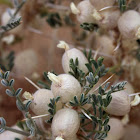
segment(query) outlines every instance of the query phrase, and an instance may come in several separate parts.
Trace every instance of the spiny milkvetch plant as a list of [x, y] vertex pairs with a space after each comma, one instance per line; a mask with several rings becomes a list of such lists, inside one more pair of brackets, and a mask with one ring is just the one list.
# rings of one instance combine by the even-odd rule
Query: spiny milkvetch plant
[[[15, 98], [18, 109], [23, 112], [25, 119], [27, 130], [17, 130], [13, 128], [6, 127], [6, 121], [1, 117], [1, 133], [7, 130], [18, 133], [22, 134], [28, 137], [30, 135], [36, 139], [49, 139], [50, 136], [47, 135], [46, 131], [39, 130], [34, 119], [29, 112], [29, 107], [31, 104], [31, 110], [37, 115], [43, 115], [47, 114], [45, 118], [42, 119], [46, 121], [46, 126], [51, 123], [51, 139], [89, 139], [94, 137], [94, 139], [105, 139], [110, 129], [109, 122], [109, 115], [107, 112], [107, 108], [110, 104], [112, 100], [113, 95], [112, 94], [118, 91], [122, 90], [126, 82], [122, 82], [115, 85], [111, 87], [108, 91], [109, 83], [107, 83], [102, 88], [101, 85], [98, 89], [98, 94], [93, 92], [92, 94], [88, 94], [91, 89], [96, 85], [100, 78], [104, 76], [107, 73], [108, 69], [104, 66], [102, 57], [99, 57], [96, 62], [92, 57], [91, 52], [84, 52], [83, 55], [84, 57], [84, 53], [88, 63], [84, 64], [87, 68], [87, 73], [84, 73], [79, 67], [80, 60], [78, 58], [74, 59], [71, 57], [69, 61], [69, 65], [70, 69], [69, 74], [64, 74], [56, 75], [49, 72], [47, 76], [45, 72], [45, 74], [47, 81], [49, 77], [51, 81], [51, 90], [45, 89], [38, 89], [34, 95], [26, 94], [26, 99], [24, 102], [21, 98], [22, 88], [14, 89], [14, 79], [9, 78], [10, 71], [5, 72], [1, 71], [0, 75], [1, 79], [1, 82], [3, 86], [7, 87], [6, 92], [7, 95]], [[86, 126], [90, 126], [90, 130], [87, 130]], [[60, 45], [65, 45], [65, 43]], [[50, 129], [47, 130], [50, 131]]]
[[[97, 60], [93, 58], [92, 51], [81, 51], [76, 48], [70, 48], [69, 44], [61, 40], [57, 46], [59, 48], [63, 48], [65, 51], [62, 57], [62, 66], [65, 73], [61, 74], [57, 74], [53, 72], [44, 72], [44, 77], [47, 82], [40, 81], [38, 82], [39, 88], [36, 84], [37, 90], [33, 95], [27, 91], [22, 94], [22, 88], [15, 89], [16, 81], [10, 77], [11, 66], [9, 70], [3, 66], [1, 66], [0, 76], [2, 85], [6, 88], [6, 94], [11, 97], [14, 98], [18, 109], [23, 113], [24, 119], [16, 124], [21, 128], [19, 130], [16, 126], [10, 127], [6, 126], [6, 121], [2, 116], [0, 119], [0, 134], [1, 132], [0, 138], [10, 139], [11, 138], [23, 140], [29, 138], [33, 140], [72, 140], [92, 140], [90, 139], [99, 140], [119, 140], [122, 136], [124, 132], [124, 126], [123, 121], [113, 117], [117, 116], [126, 118], [131, 108], [131, 106], [136, 105], [140, 102], [140, 98], [136, 96], [132, 103], [130, 102], [129, 91], [124, 90], [126, 82], [118, 82], [117, 84], [111, 85], [108, 81], [112, 76], [100, 84], [100, 82], [109, 70], [103, 63], [104, 57], [98, 57]], [[131, 22], [133, 29], [132, 35], [127, 33], [132, 29], [127, 28], [129, 31], [124, 30], [126, 25], [123, 17], [127, 18], [135, 16], [139, 20], [139, 13], [130, 10], [123, 13], [126, 9], [126, 0], [119, 0], [117, 3], [119, 9], [113, 10], [107, 7], [107, 11], [99, 9], [110, 6], [112, 8], [116, 1], [110, 0], [106, 3], [102, 0], [94, 0], [85, 0], [80, 2], [77, 7], [72, 2], [71, 6], [72, 12], [77, 15], [77, 18], [80, 23], [82, 28], [89, 31], [97, 31], [98, 28], [109, 29], [113, 29], [118, 26], [122, 36], [125, 38], [129, 38], [129, 34], [133, 39], [139, 39], [139, 22], [135, 24]], [[7, 25], [1, 27], [0, 37], [3, 37], [6, 32], [15, 28], [20, 24], [20, 18], [16, 18], [16, 15], [25, 2], [24, 0], [20, 4], [15, 0], [15, 4], [18, 5], [16, 12], [12, 15]], [[49, 19], [60, 19], [59, 14], [51, 14], [48, 21], [52, 26], [56, 25]], [[20, 138], [17, 134], [24, 135]], [[15, 135], [9, 131], [18, 133]], [[98, 84], [100, 85], [96, 88], [94, 87]], [[35, 116], [34, 117], [30, 111], [32, 111]], [[87, 6], [88, 10], [83, 8]], [[119, 24], [120, 21], [125, 24]], [[62, 25], [59, 21], [57, 24]], [[107, 15], [111, 12], [111, 16]], [[110, 25], [108, 23], [112, 21]]]

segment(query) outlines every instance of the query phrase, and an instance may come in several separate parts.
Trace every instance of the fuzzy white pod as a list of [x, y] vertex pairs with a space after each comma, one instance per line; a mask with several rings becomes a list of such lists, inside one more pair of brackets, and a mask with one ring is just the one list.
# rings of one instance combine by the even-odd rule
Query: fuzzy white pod
[[119, 18], [118, 23], [118, 27], [121, 34], [124, 39], [131, 39], [131, 40], [139, 38], [138, 30], [140, 27], [140, 14], [137, 12], [133, 10], [130, 10], [126, 12]]
[[125, 130], [123, 126], [123, 123], [121, 122], [122, 121], [116, 118], [112, 118], [114, 117], [110, 118], [108, 125], [109, 124], [111, 129], [110, 130], [106, 139], [105, 137], [105, 140], [120, 140], [120, 138], [122, 138], [124, 133], [124, 129]]
[[117, 27], [117, 25], [118, 19], [119, 19], [121, 14], [119, 9], [107, 9], [109, 10], [104, 10], [100, 12], [99, 12], [102, 18], [102, 20], [98, 21], [99, 26], [106, 29], [113, 29]]
[[56, 46], [59, 48], [64, 48], [65, 50], [65, 52], [62, 57], [62, 63], [63, 69], [65, 73], [69, 73], [70, 69], [69, 64], [70, 59], [73, 59], [75, 62], [76, 58], [78, 58], [79, 63], [79, 67], [83, 72], [87, 73], [88, 71], [88, 70], [85, 64], [89, 62], [88, 61], [84, 54], [79, 50], [75, 48], [70, 49], [68, 44], [66, 42], [62, 41], [60, 41], [60, 43]]
[[[15, 138], [17, 138], [21, 140], [26, 140], [27, 137], [20, 134], [15, 133], [10, 131], [6, 131], [1, 134], [0, 135], [0, 140], [15, 140]], [[20, 128], [15, 125], [16, 126], [12, 126], [13, 129], [16, 129], [22, 131]]]
[[21, 52], [18, 54], [17, 55], [15, 58], [14, 65], [14, 71], [18, 74], [20, 74], [26, 76], [30, 76], [33, 72], [37, 70], [38, 61], [38, 57], [35, 51], [30, 49], [29, 50], [25, 50]]
[[80, 126], [80, 121], [78, 113], [75, 110], [71, 109], [62, 109], [58, 111], [57, 112], [54, 117], [52, 123], [51, 127], [53, 136], [55, 138], [60, 137], [64, 139], [64, 140], [67, 139], [74, 137], [75, 137], [76, 134]]
[[133, 124], [128, 125], [126, 126], [124, 135], [122, 139], [120, 140], [139, 140], [140, 136], [140, 127], [137, 126]]
[[113, 55], [113, 51], [114, 52], [113, 50], [115, 49], [115, 47], [113, 43], [114, 43], [113, 40], [109, 37], [105, 35], [101, 36], [97, 36], [96, 43], [96, 48], [98, 49], [103, 53], [107, 55]]
[[[50, 99], [53, 99], [54, 97], [53, 93], [49, 90], [45, 89], [41, 89], [37, 90], [33, 95], [33, 99], [34, 97], [32, 104], [31, 102], [30, 108], [36, 115], [40, 115], [49, 114], [48, 111], [49, 108], [48, 105], [50, 103]], [[62, 108], [62, 104], [59, 102], [56, 104], [57, 110]], [[47, 118], [49, 117], [44, 117]]]
[[74, 3], [71, 3], [71, 9], [72, 13], [76, 14], [77, 16], [77, 20], [81, 23], [87, 22], [88, 23], [93, 23], [94, 22], [94, 18], [92, 16], [94, 8], [91, 4], [89, 0], [84, 0], [80, 2], [77, 6], [78, 7], [74, 6]]
[[113, 5], [115, 2], [115, 0], [90, 0], [91, 4], [98, 10], [99, 10], [105, 7], [112, 6], [113, 6]]
[[119, 116], [123, 116], [129, 113], [130, 109], [130, 100], [128, 94], [124, 91], [123, 90], [121, 91], [115, 92], [111, 94], [112, 96], [112, 100], [108, 106], [106, 110], [106, 112], [112, 115]]
[[53, 93], [54, 97], [60, 96], [60, 101], [61, 99], [62, 103], [64, 103], [68, 102], [73, 99], [74, 95], [75, 96], [79, 97], [81, 94], [81, 88], [80, 84], [77, 79], [72, 76], [68, 74], [61, 74], [57, 76], [51, 73], [48, 73], [48, 76], [49, 78], [52, 82], [51, 89]]
[[[7, 25], [11, 17], [7, 11], [6, 11], [2, 14], [1, 19], [1, 23], [3, 26]], [[10, 29], [10, 33], [14, 33], [12, 34], [19, 33], [21, 31], [22, 27], [20, 24], [19, 26], [11, 30]], [[9, 9], [12, 15], [13, 14], [14, 14], [16, 10], [17, 9]], [[20, 16], [19, 12], [16, 16], [16, 17], [20, 17]]]

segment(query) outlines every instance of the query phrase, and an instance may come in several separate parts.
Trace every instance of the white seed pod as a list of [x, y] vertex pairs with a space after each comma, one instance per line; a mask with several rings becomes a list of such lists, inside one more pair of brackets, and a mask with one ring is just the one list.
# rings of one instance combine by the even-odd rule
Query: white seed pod
[[140, 127], [137, 126], [133, 124], [129, 124], [131, 125], [127, 125], [125, 128], [125, 132], [123, 138], [120, 140], [139, 140], [140, 136]]
[[93, 23], [94, 22], [94, 18], [92, 16], [94, 7], [92, 6], [89, 0], [84, 0], [80, 2], [77, 6], [77, 7], [73, 4], [75, 3], [71, 3], [71, 9], [72, 13], [76, 14], [77, 16], [77, 20], [81, 23], [85, 23], [85, 22], [89, 23]]
[[[27, 137], [20, 134], [9, 131], [6, 131], [1, 134], [0, 135], [0, 140], [15, 140], [15, 138], [22, 140], [26, 140]], [[14, 129], [16, 129], [22, 131], [20, 128], [15, 125], [11, 127]]]
[[78, 130], [80, 125], [80, 121], [78, 113], [75, 110], [71, 109], [62, 109], [58, 111], [57, 112], [54, 116], [51, 127], [53, 136], [55, 138], [60, 137], [64, 139], [64, 140], [67, 139], [71, 138], [75, 136]]
[[[33, 95], [34, 98], [32, 104], [31, 102], [30, 108], [36, 115], [40, 115], [49, 114], [48, 111], [49, 108], [48, 105], [50, 103], [50, 99], [53, 99], [54, 97], [53, 93], [49, 90], [45, 89], [40, 89], [36, 91]], [[56, 105], [57, 109], [55, 110], [58, 110], [62, 108], [62, 106], [61, 102], [58, 102]], [[44, 119], [48, 118], [48, 116], [43, 118], [46, 118]]]
[[117, 23], [119, 18], [121, 14], [119, 9], [106, 9], [108, 10], [104, 10], [100, 12], [99, 12], [102, 18], [102, 20], [98, 21], [99, 26], [105, 29], [113, 29], [117, 27]]
[[115, 0], [90, 0], [91, 4], [98, 10], [99, 10], [106, 7], [110, 6], [114, 6], [113, 5], [115, 2]]
[[81, 88], [80, 84], [77, 79], [72, 76], [68, 74], [61, 74], [57, 76], [51, 73], [48, 73], [48, 76], [49, 78], [52, 82], [51, 89], [53, 93], [54, 97], [60, 96], [60, 101], [61, 99], [62, 103], [70, 102], [68, 101], [73, 100], [74, 95], [75, 96], [79, 97], [81, 94]]
[[75, 62], [76, 58], [78, 58], [79, 64], [79, 70], [80, 68], [83, 72], [87, 73], [88, 71], [88, 70], [85, 64], [89, 62], [88, 61], [84, 54], [79, 50], [75, 48], [70, 49], [68, 44], [66, 42], [62, 41], [60, 41], [60, 43], [56, 46], [59, 48], [63, 48], [65, 49], [65, 53], [63, 55], [62, 59], [62, 63], [63, 69], [65, 73], [69, 73], [70, 69], [69, 64], [70, 59], [73, 59]]
[[113, 54], [115, 47], [113, 43], [113, 40], [109, 37], [105, 35], [97, 37], [96, 42], [96, 48], [100, 50], [98, 51], [100, 51], [105, 54], [108, 55], [113, 55]]
[[106, 137], [105, 140], [120, 140], [121, 137], [122, 139], [124, 132], [124, 128], [122, 123], [121, 120], [120, 120], [116, 118], [112, 118], [114, 117], [110, 118], [109, 123], [108, 123], [110, 126], [110, 131], [108, 133], [107, 139]]
[[115, 92], [111, 94], [112, 96], [112, 100], [108, 106], [106, 110], [106, 112], [112, 115], [119, 116], [123, 116], [129, 113], [130, 109], [130, 100], [128, 94], [124, 91], [123, 90], [121, 91]]
[[139, 38], [139, 35], [138, 30], [140, 27], [140, 14], [137, 12], [133, 10], [130, 10], [126, 12], [119, 18], [118, 23], [118, 27], [121, 34], [124, 39], [131, 39], [131, 40]]
[[[6, 26], [8, 23], [11, 17], [7, 11], [5, 11], [2, 15], [1, 20], [1, 24], [4, 26]], [[20, 24], [19, 26], [9, 31], [11, 33], [15, 34], [20, 32], [22, 28], [22, 27]], [[17, 9], [9, 9], [12, 15], [13, 14], [14, 14], [16, 10]], [[20, 17], [20, 16], [19, 12], [16, 16], [16, 17]]]
[[34, 50], [28, 49], [30, 50], [26, 50], [19, 53], [15, 58], [14, 65], [14, 69], [15, 73], [26, 76], [30, 76], [33, 72], [37, 70], [38, 60], [36, 52]]

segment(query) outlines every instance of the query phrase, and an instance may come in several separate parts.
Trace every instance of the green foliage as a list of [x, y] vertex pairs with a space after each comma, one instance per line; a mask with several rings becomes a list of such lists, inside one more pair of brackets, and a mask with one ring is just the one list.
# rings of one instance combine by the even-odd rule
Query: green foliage
[[[108, 83], [103, 87], [105, 88], [99, 87], [98, 92], [98, 94], [94, 94], [94, 93], [88, 96], [86, 94], [83, 99], [87, 99], [86, 104], [91, 104], [92, 111], [84, 110], [85, 112], [91, 119], [89, 122], [88, 117], [82, 114], [80, 115], [81, 117], [81, 121], [82, 125], [81, 126], [84, 131], [88, 132], [87, 139], [91, 137], [90, 136], [94, 135], [94, 139], [101, 140], [105, 139], [107, 136], [108, 131], [109, 133], [110, 127], [108, 124], [109, 120], [109, 116], [107, 112], [106, 114], [106, 108], [110, 103], [112, 99], [111, 93], [118, 91], [123, 90], [124, 86], [127, 83], [125, 82], [120, 82], [113, 86], [113, 84], [110, 88], [110, 90], [108, 90], [109, 87], [109, 83]], [[71, 105], [77, 107], [77, 106], [79, 102], [77, 98], [74, 102], [70, 102]], [[90, 124], [92, 124], [92, 129], [88, 130], [84, 127]], [[80, 107], [83, 109], [85, 108]], [[107, 89], [108, 91], [106, 92]], [[86, 120], [88, 121], [85, 121]]]
[[47, 19], [46, 20], [51, 27], [63, 26], [62, 25], [61, 18], [59, 14], [60, 13], [50, 13], [47, 15]]
[[56, 104], [60, 99], [59, 95], [58, 97], [51, 99], [50, 98], [50, 103], [48, 105], [49, 109], [48, 112], [49, 112], [51, 117], [50, 118], [50, 119], [46, 122], [51, 123], [54, 115], [55, 115], [56, 111]]
[[0, 117], [0, 134], [4, 132], [5, 131], [6, 123], [5, 119], [2, 117]]
[[15, 140], [21, 140], [19, 138], [15, 138]]
[[71, 106], [76, 107], [81, 107], [88, 103], [89, 99], [90, 98], [86, 97], [84, 93], [82, 93], [79, 100], [76, 95], [75, 97], [74, 95], [73, 101], [71, 101], [69, 102]]
[[[108, 131], [109, 133], [110, 127], [108, 124], [109, 120], [109, 116], [107, 112], [106, 114], [106, 108], [110, 103], [112, 99], [111, 93], [118, 91], [123, 90], [124, 86], [127, 83], [125, 82], [121, 82], [111, 86], [109, 91], [108, 89], [109, 87], [109, 83], [106, 84], [103, 89], [101, 86], [100, 86], [98, 90], [98, 94], [91, 93], [93, 94], [88, 95], [89, 91], [96, 85], [100, 78], [104, 76], [108, 71], [109, 69], [104, 67], [103, 60], [104, 60], [103, 57], [99, 57], [97, 60], [97, 61], [93, 59], [92, 55], [92, 51], [91, 50], [87, 53], [85, 50], [84, 53], [85, 55], [88, 60], [88, 62], [89, 63], [85, 64], [88, 69], [88, 74], [84, 74], [78, 67], [79, 62], [77, 57], [75, 61], [72, 59], [70, 60], [69, 65], [71, 69], [71, 70], [69, 73], [79, 80], [79, 81], [84, 88], [84, 91], [79, 98], [76, 96], [74, 96], [73, 100], [68, 103], [73, 107], [79, 108], [83, 110], [89, 117], [88, 117], [84, 114], [80, 114], [81, 118], [82, 128], [85, 132], [89, 132], [88, 133], [86, 137], [81, 135], [81, 137], [83, 137], [86, 139], [90, 138], [93, 134], [94, 135], [94, 139], [101, 140], [105, 139], [107, 136]], [[87, 110], [85, 110], [83, 106], [87, 104], [91, 104], [92, 109], [93, 111], [92, 112]], [[85, 126], [89, 124], [93, 124], [91, 125], [93, 126], [91, 130], [86, 130]], [[106, 92], [107, 89], [108, 91]], [[90, 122], [89, 120], [90, 117]]]
[[98, 27], [99, 28], [97, 24], [91, 23], [84, 23], [80, 25], [81, 28], [88, 31], [92, 32], [93, 31], [97, 31]]
[[85, 73], [81, 70], [80, 70], [78, 66], [79, 66], [79, 62], [77, 57], [75, 61], [72, 59], [70, 59], [69, 66], [71, 69], [71, 71], [69, 71], [69, 74], [73, 75], [80, 83], [83, 87], [83, 82], [85, 81], [84, 76], [85, 78]]
[[[97, 60], [97, 62], [93, 59], [92, 58], [90, 59], [88, 64], [86, 64], [87, 67], [89, 71], [89, 73], [86, 77], [86, 82], [87, 80], [88, 86], [87, 84], [84, 88], [87, 90], [86, 93], [92, 88], [93, 88], [93, 87], [99, 80], [99, 78], [103, 77], [107, 73], [109, 69], [107, 67], [106, 69], [103, 63], [103, 57], [99, 57]], [[94, 67], [94, 71], [93, 69]], [[89, 55], [88, 56], [89, 58]]]
[[126, 9], [126, 0], [118, 0], [118, 4], [121, 12], [124, 12]]
[[11, 97], [15, 97], [16, 101], [17, 108], [24, 113], [25, 113], [25, 116], [27, 120], [26, 119], [26, 123], [29, 129], [31, 134], [34, 135], [37, 131], [36, 125], [33, 120], [32, 120], [28, 111], [29, 111], [29, 107], [32, 101], [30, 100], [29, 100], [24, 104], [21, 99], [20, 97], [21, 91], [22, 93], [22, 88], [18, 88], [16, 91], [14, 88], [14, 79], [9, 79], [10, 72], [9, 71], [3, 72], [2, 71], [0, 72], [1, 84], [4, 86], [8, 88], [7, 90], [6, 88], [6, 94]]
[[13, 18], [7, 25], [3, 26], [0, 27], [2, 30], [0, 32], [1, 34], [8, 31], [13, 29], [20, 25], [21, 17], [19, 18], [14, 18], [16, 19]]
[[88, 60], [89, 64], [90, 62], [90, 61], [92, 58], [92, 51], [90, 50], [87, 54], [87, 51], [85, 50], [83, 50], [84, 55], [85, 55]]

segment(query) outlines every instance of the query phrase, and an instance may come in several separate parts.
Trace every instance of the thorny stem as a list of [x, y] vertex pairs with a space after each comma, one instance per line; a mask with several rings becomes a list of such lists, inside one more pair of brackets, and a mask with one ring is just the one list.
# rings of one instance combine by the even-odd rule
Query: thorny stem
[[9, 127], [6, 126], [5, 129], [9, 131], [23, 135], [28, 137], [29, 135], [30, 137], [30, 133], [28, 132], [22, 131]]
[[115, 74], [112, 75], [106, 80], [98, 87], [92, 92], [94, 92], [98, 90], [100, 86], [102, 86], [112, 78]]
[[92, 120], [92, 119], [82, 108], [81, 111], [91, 122]]
[[[44, 117], [49, 116], [49, 114], [46, 114], [42, 115], [31, 117], [32, 119], [36, 119]], [[21, 120], [24, 121], [28, 119], [23, 119], [25, 120]]]
[[26, 77], [24, 77], [26, 80], [36, 88], [39, 90], [40, 88], [32, 81], [28, 78]]
[[134, 93], [129, 95], [131, 98], [131, 96], [140, 95], [140, 92], [136, 93]]

